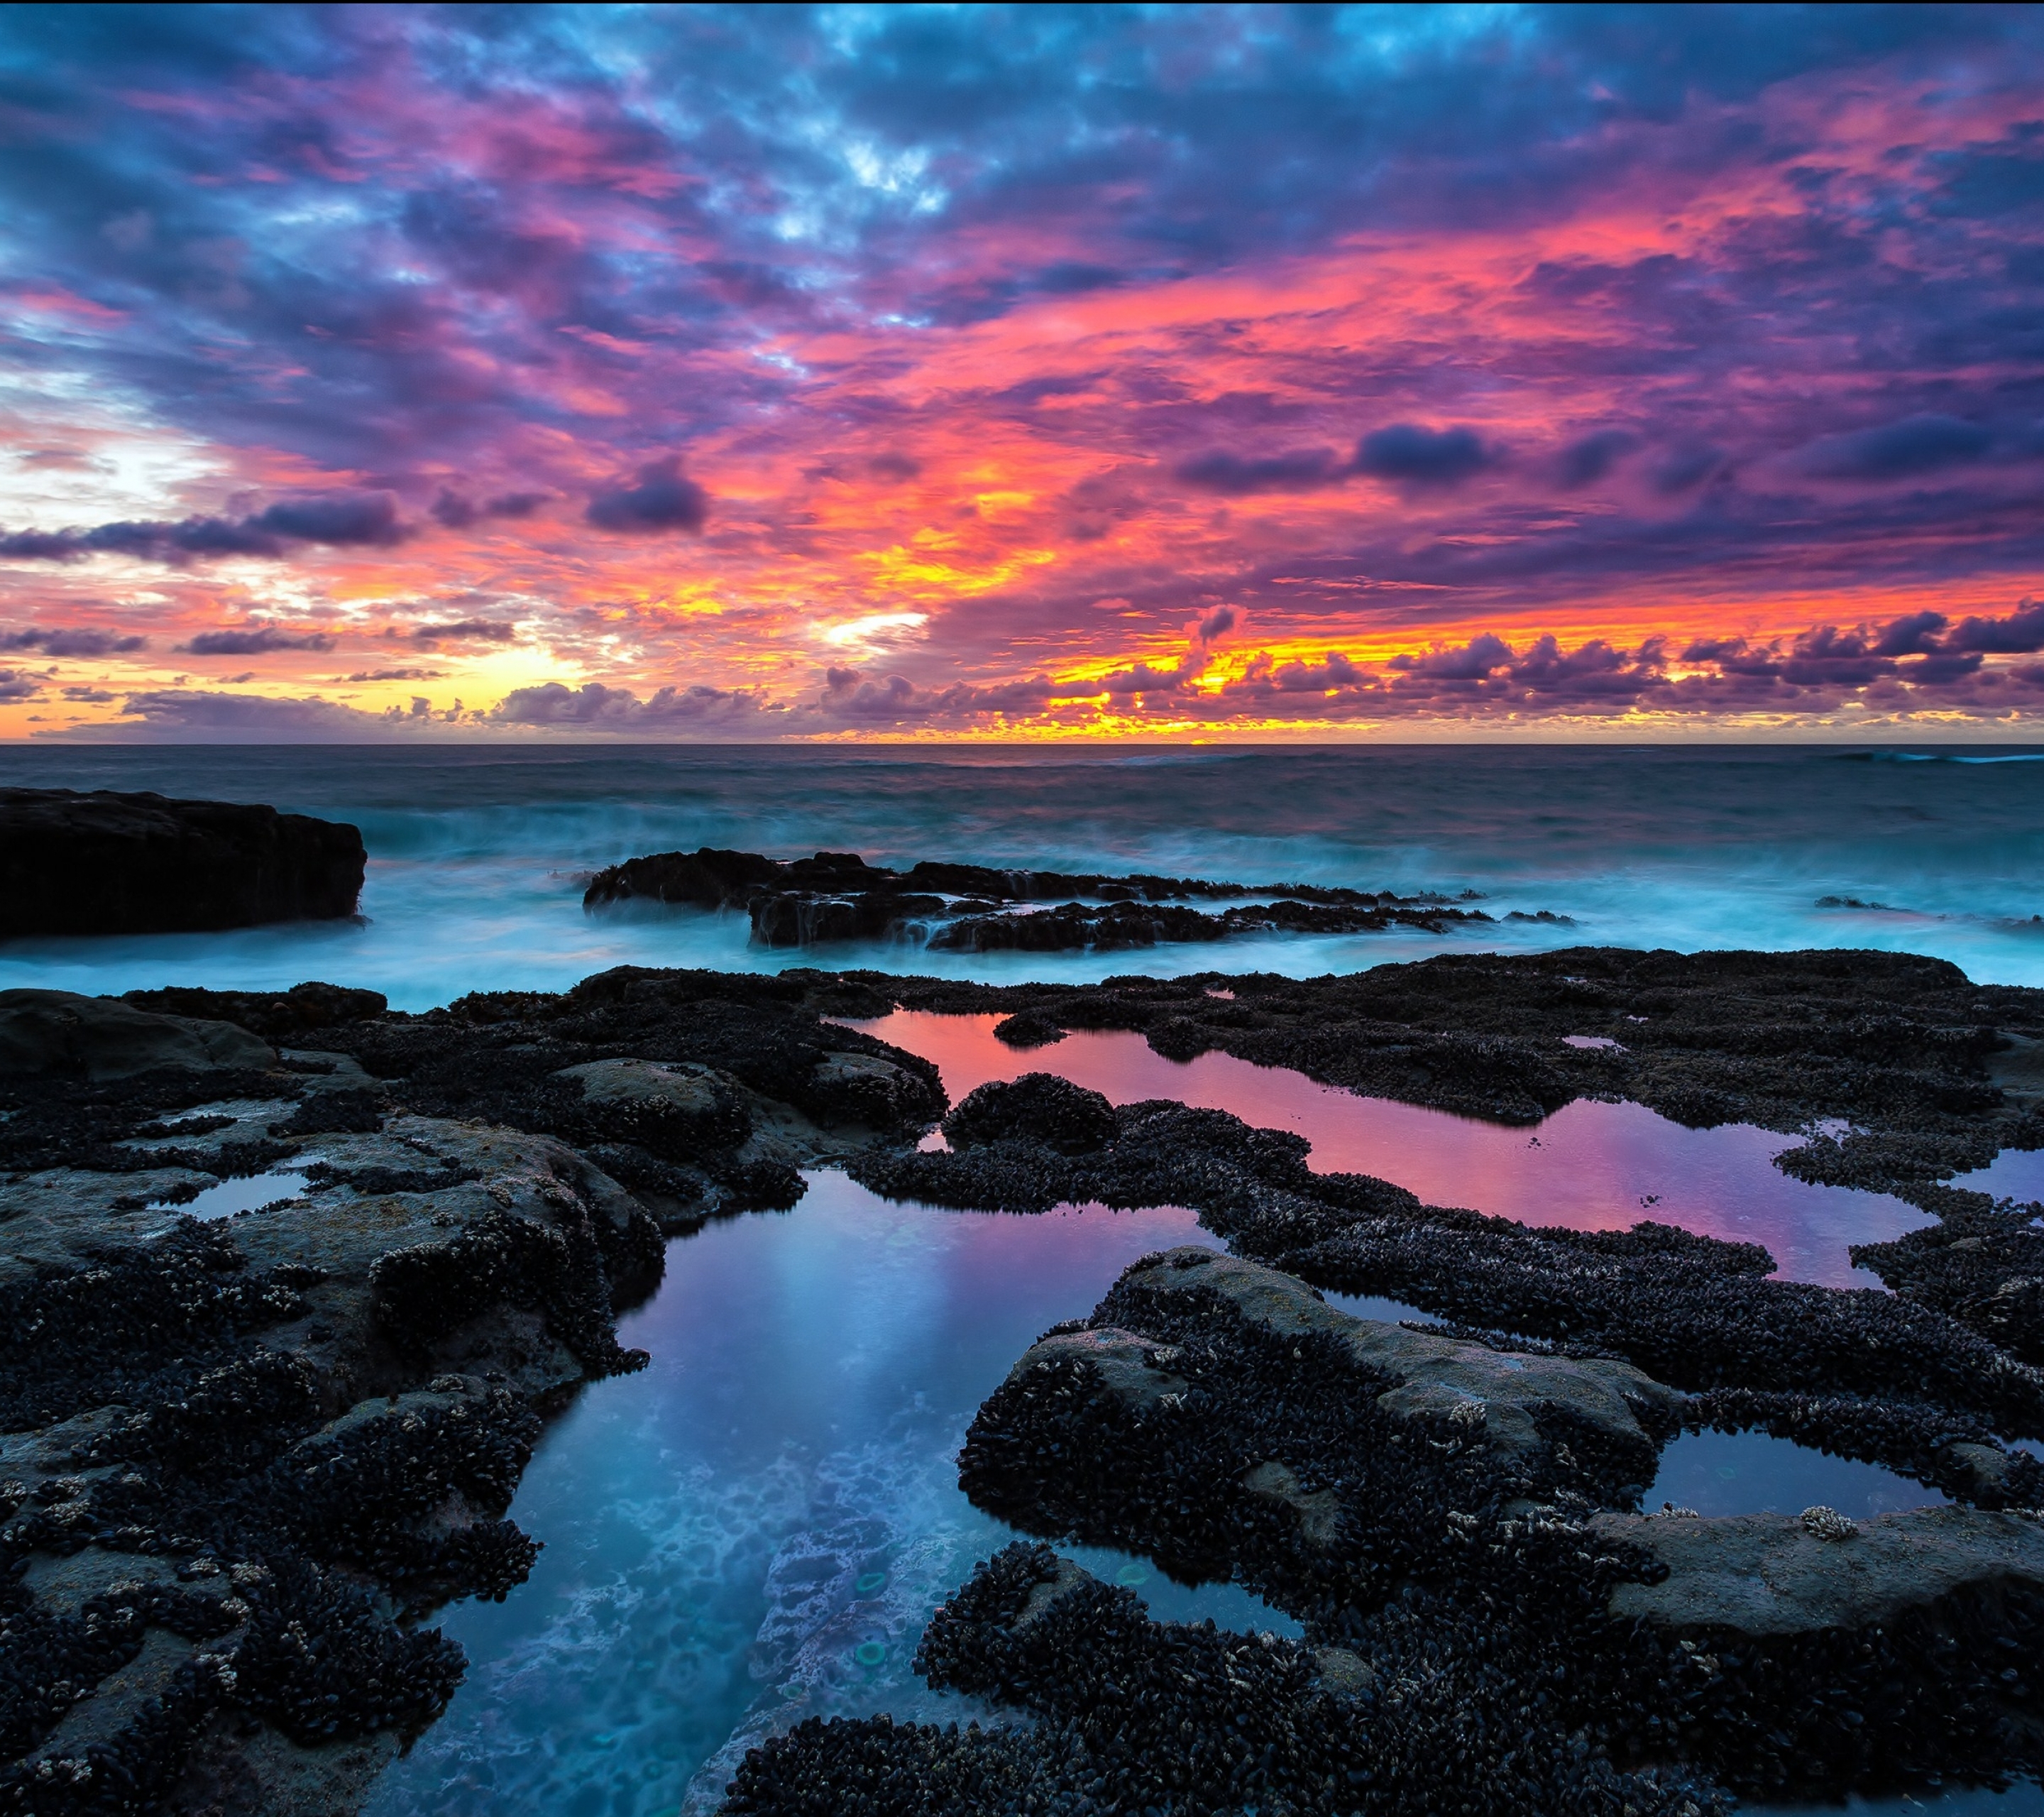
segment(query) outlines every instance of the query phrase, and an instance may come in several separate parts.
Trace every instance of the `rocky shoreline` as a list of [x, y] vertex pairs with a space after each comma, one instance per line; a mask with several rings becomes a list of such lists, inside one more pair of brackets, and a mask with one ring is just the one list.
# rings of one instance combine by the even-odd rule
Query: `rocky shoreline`
[[[1020, 1727], [947, 1731], [879, 1721], [800, 1725], [748, 1755], [729, 1793], [732, 1812], [864, 1811], [1716, 1812], [1735, 1796], [1817, 1796], [2038, 1772], [2044, 1752], [2031, 1678], [2044, 1625], [2044, 1466], [2013, 1441], [2044, 1437], [2038, 1214], [1947, 1183], [2006, 1147], [2044, 1147], [2029, 1060], [2044, 1032], [2044, 993], [1977, 987], [1940, 962], [1872, 954], [1677, 955], [1586, 949], [1518, 958], [1452, 957], [1320, 981], [1230, 976], [1004, 987], [799, 969], [768, 977], [619, 968], [561, 994], [494, 993], [407, 1016], [366, 991], [0, 993], [0, 1811], [346, 1812], [459, 1682], [460, 1654], [425, 1623], [451, 1597], [515, 1594], [540, 1543], [504, 1518], [544, 1416], [567, 1393], [644, 1360], [617, 1345], [615, 1313], [658, 1285], [664, 1234], [800, 1198], [801, 1166], [839, 1166], [889, 1197], [1027, 1214], [1068, 1200], [1191, 1206], [1229, 1247], [1153, 1255], [1028, 1350], [979, 1411], [959, 1459], [971, 1499], [1041, 1539], [1135, 1549], [1182, 1578], [1239, 1581], [1304, 1625], [1300, 1643], [1163, 1623], [1039, 1544], [1011, 1546], [938, 1611], [917, 1669], [1016, 1713]], [[1654, 1224], [1590, 1235], [1431, 1206], [1379, 1179], [1311, 1172], [1301, 1139], [1164, 1100], [1120, 1107], [1047, 1073], [982, 1089], [951, 1108], [928, 1063], [844, 1024], [900, 1007], [997, 1013], [1012, 1045], [1048, 1047], [1070, 1028], [1134, 1028], [1171, 1058], [1216, 1048], [1356, 1089], [1523, 1124], [1580, 1094], [1632, 1097], [1691, 1124], [1739, 1120], [1813, 1134], [1782, 1163], [1801, 1177], [1900, 1191], [1940, 1221], [1860, 1254], [1893, 1293], [1775, 1282], [1765, 1252]], [[1885, 1466], [1938, 1489], [1954, 1506], [1866, 1522], [1640, 1513], [1658, 1450], [1681, 1430], [1756, 1427]], [[1438, 1323], [1405, 1327], [1349, 1317], [1322, 1290], [1394, 1294]], [[217, 1219], [181, 1213], [233, 1181], [253, 1209]]]

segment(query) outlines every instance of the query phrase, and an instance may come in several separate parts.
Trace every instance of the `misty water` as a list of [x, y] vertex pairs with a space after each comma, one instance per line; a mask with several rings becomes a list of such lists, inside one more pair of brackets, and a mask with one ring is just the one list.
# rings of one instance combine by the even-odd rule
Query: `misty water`
[[[7, 750], [0, 780], [267, 801], [360, 824], [371, 855], [360, 919], [219, 935], [0, 944], [0, 981], [104, 993], [175, 981], [248, 989], [319, 978], [377, 989], [414, 1010], [479, 989], [561, 988], [613, 963], [761, 969], [819, 963], [1010, 980], [1260, 970], [1303, 976], [1455, 952], [1587, 943], [1677, 947], [1869, 946], [1942, 955], [1983, 981], [2044, 984], [2044, 766], [1960, 752], [1908, 759], [1826, 750], [843, 751], [840, 750]], [[531, 1580], [501, 1604], [457, 1604], [438, 1618], [471, 1661], [453, 1704], [380, 1786], [375, 1817], [545, 1810], [569, 1817], [663, 1817], [711, 1810], [746, 1746], [800, 1716], [877, 1711], [939, 1720], [1005, 1718], [925, 1688], [910, 1668], [934, 1606], [1011, 1534], [959, 1492], [955, 1455], [976, 1408], [1045, 1327], [1088, 1312], [1130, 1262], [1171, 1244], [1216, 1243], [1188, 1211], [1074, 1208], [1022, 1218], [890, 1203], [826, 1170], [793, 1212], [724, 1220], [670, 1245], [666, 1283], [620, 1330], [654, 1359], [644, 1373], [588, 1386], [548, 1427], [510, 1512], [544, 1546]], [[1576, 1102], [1527, 1130], [1347, 1093], [1216, 1053], [1174, 1063], [1133, 1034], [1082, 1033], [1024, 1055], [992, 1039], [993, 1017], [894, 1014], [860, 1026], [937, 1062], [954, 1102], [985, 1080], [1047, 1069], [1125, 1101], [1166, 1096], [1305, 1135], [1312, 1167], [1377, 1174], [1425, 1199], [1541, 1223], [1618, 1229], [1646, 1216], [1769, 1248], [1785, 1277], [1881, 1291], [1845, 1252], [1927, 1221], [1890, 1196], [1804, 1185], [1772, 1164], [1796, 1137], [1741, 1126], [1688, 1131], [1638, 1105]], [[1493, 925], [1324, 940], [1267, 938], [1096, 955], [941, 955], [878, 943], [805, 954], [754, 948], [743, 918], [687, 911], [585, 916], [581, 880], [636, 853], [705, 844], [770, 852], [855, 849], [876, 863], [928, 859], [1481, 894]], [[1718, 1514], [1828, 1504], [1859, 1515], [1940, 1500], [1920, 1484], [1754, 1434], [1694, 1434], [1671, 1443], [1646, 1497]], [[1089, 1569], [1140, 1594], [1158, 1615], [1293, 1633], [1297, 1625], [1233, 1585], [1174, 1585], [1145, 1558], [1079, 1551]], [[2044, 1808], [2032, 1787], [1863, 1807], [2028, 1815]], [[2044, 1156], [2008, 1154], [1965, 1183], [2023, 1200], [2044, 1197]], [[263, 1181], [226, 1181], [194, 1209], [229, 1216], [297, 1189], [282, 1169]], [[1336, 1298], [1362, 1316], [1424, 1318], [1397, 1301]], [[1570, 916], [1574, 926], [1503, 921], [1512, 909]]]
[[[845, 949], [832, 962], [1001, 979], [1262, 970], [1299, 976], [1458, 951], [1595, 943], [1675, 948], [1870, 947], [1948, 957], [1981, 981], [2044, 984], [2044, 751], [1849, 751], [1825, 747], [1189, 748], [465, 747], [13, 747], [0, 752], [0, 785], [108, 787], [267, 802], [360, 825], [371, 857], [360, 923], [113, 941], [33, 940], [0, 946], [0, 981], [102, 991], [175, 981], [278, 986], [318, 976], [384, 990], [398, 1008], [422, 1008], [476, 988], [559, 989], [614, 963], [772, 968], [801, 960], [750, 947], [743, 916], [582, 915], [580, 878], [640, 852], [710, 845], [787, 855], [855, 850], [874, 863], [939, 859], [1455, 893], [1473, 889], [1499, 922], [1436, 936], [1408, 930], [1334, 939], [1269, 937], [1103, 955], [939, 955], [875, 943]], [[1573, 918], [1573, 927], [1502, 920], [1544, 909]]]

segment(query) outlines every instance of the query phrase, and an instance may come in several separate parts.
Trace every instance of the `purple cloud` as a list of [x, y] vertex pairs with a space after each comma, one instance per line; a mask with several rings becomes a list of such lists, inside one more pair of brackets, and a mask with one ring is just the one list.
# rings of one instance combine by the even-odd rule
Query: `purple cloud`
[[633, 485], [597, 492], [590, 499], [586, 514], [589, 521], [599, 528], [624, 532], [701, 532], [707, 518], [709, 501], [704, 490], [681, 473], [678, 457], [669, 456], [640, 466]]

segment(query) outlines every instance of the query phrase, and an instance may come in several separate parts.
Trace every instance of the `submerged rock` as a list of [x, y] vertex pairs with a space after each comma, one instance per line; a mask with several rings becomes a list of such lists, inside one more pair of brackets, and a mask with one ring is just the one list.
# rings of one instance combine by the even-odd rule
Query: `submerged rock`
[[279, 920], [340, 918], [354, 913], [367, 860], [358, 828], [256, 805], [168, 799], [159, 794], [0, 788], [0, 938], [29, 935], [137, 933], [232, 928]]

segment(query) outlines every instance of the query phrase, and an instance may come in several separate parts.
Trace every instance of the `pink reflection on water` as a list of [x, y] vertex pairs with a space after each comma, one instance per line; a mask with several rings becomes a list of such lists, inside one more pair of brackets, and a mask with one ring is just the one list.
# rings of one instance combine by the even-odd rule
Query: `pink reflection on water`
[[1295, 1131], [1313, 1144], [1309, 1164], [1318, 1172], [1366, 1172], [1407, 1188], [1429, 1204], [1465, 1207], [1536, 1225], [1611, 1231], [1650, 1218], [1715, 1237], [1762, 1243], [1776, 1257], [1782, 1277], [1837, 1286], [1878, 1286], [1873, 1275], [1853, 1270], [1846, 1250], [1851, 1243], [1885, 1240], [1933, 1220], [1892, 1195], [1803, 1184], [1775, 1169], [1771, 1158], [1795, 1139], [1746, 1124], [1692, 1131], [1634, 1103], [1572, 1102], [1533, 1129], [1507, 1127], [1386, 1099], [1358, 1097], [1285, 1069], [1262, 1067], [1216, 1051], [1183, 1063], [1163, 1058], [1135, 1032], [1074, 1032], [1054, 1046], [1020, 1053], [993, 1038], [997, 1016], [898, 1011], [855, 1026], [936, 1063], [954, 1104], [980, 1084], [1034, 1071], [1052, 1071], [1122, 1104], [1156, 1097], [1230, 1112], [1253, 1125]]

